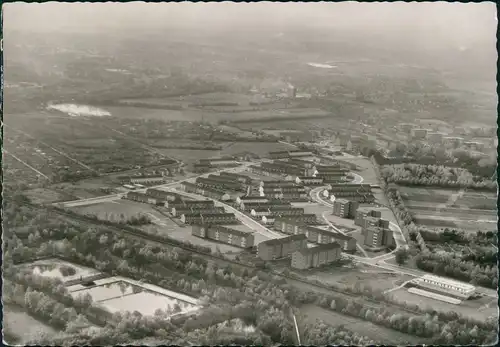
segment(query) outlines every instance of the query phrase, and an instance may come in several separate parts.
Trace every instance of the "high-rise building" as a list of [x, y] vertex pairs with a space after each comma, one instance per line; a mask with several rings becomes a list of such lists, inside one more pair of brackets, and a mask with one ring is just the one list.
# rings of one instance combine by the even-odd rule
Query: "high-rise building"
[[333, 214], [340, 217], [345, 218], [354, 218], [359, 204], [355, 201], [351, 201], [344, 199], [337, 199], [334, 201], [333, 208]]
[[364, 244], [369, 247], [378, 248], [386, 246], [390, 246], [394, 243], [393, 234], [392, 230], [384, 228], [377, 227], [371, 226], [362, 229], [362, 234], [364, 237]]

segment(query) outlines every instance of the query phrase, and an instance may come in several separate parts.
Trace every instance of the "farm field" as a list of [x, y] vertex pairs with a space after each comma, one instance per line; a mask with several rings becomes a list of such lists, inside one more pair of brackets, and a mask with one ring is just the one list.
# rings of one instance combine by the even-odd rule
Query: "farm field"
[[51, 327], [33, 318], [20, 308], [13, 305], [3, 305], [3, 322], [4, 328], [11, 332], [15, 336], [19, 337], [20, 340], [15, 343], [18, 345], [25, 345], [29, 342], [45, 337], [49, 338], [59, 333], [58, 331]]
[[496, 222], [496, 198], [495, 193], [467, 191], [461, 195], [458, 190], [427, 188], [399, 187], [403, 199], [408, 209], [414, 214], [415, 223], [432, 227], [453, 227], [461, 229], [474, 231], [479, 230], [494, 230]]
[[367, 336], [379, 343], [383, 343], [389, 345], [415, 345], [427, 342], [424, 338], [413, 336], [387, 328], [375, 324], [361, 319], [345, 315], [313, 305], [303, 305], [300, 309], [300, 313], [306, 321], [312, 322], [316, 319], [321, 319], [327, 324], [334, 326], [344, 325], [347, 328], [359, 334]]
[[391, 296], [397, 300], [406, 302], [410, 304], [418, 305], [423, 308], [429, 307], [437, 311], [447, 311], [445, 312], [453, 311], [470, 318], [481, 320], [485, 320], [491, 317], [498, 317], [498, 307], [493, 303], [497, 302], [497, 299], [489, 297], [484, 297], [477, 299], [463, 301], [460, 305], [456, 305], [437, 300], [432, 299], [408, 292], [407, 288], [401, 288], [391, 292]]

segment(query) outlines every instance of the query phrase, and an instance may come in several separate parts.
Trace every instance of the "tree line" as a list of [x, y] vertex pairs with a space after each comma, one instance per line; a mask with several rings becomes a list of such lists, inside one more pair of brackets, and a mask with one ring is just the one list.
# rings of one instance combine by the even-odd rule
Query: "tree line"
[[469, 188], [486, 190], [491, 191], [496, 191], [496, 183], [490, 179], [473, 175], [468, 170], [459, 168], [447, 167], [439, 165], [433, 165], [411, 164], [407, 164], [391, 165], [382, 167], [381, 174], [382, 178], [388, 183], [396, 183], [401, 185], [416, 186], [433, 186], [447, 188]]

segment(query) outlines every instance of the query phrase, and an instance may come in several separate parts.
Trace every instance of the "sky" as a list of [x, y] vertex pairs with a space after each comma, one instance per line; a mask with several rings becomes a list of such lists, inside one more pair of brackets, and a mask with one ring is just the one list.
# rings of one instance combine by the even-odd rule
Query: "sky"
[[418, 32], [423, 39], [436, 40], [450, 40], [458, 42], [470, 42], [476, 40], [491, 39], [496, 33], [496, 7], [494, 2], [472, 3], [448, 3], [444, 2], [428, 3], [361, 3], [357, 2], [327, 3], [281, 3], [263, 2], [250, 4], [225, 2], [215, 3], [144, 3], [140, 2], [124, 3], [65, 3], [49, 2], [40, 4], [12, 3], [4, 5], [4, 26], [6, 30], [13, 28], [27, 30], [49, 31], [56, 30], [74, 30], [78, 31], [133, 27], [156, 28], [172, 26], [181, 26], [208, 29], [215, 26], [227, 29], [236, 26], [323, 26], [327, 28], [347, 28], [357, 31], [398, 32], [402, 35], [411, 32]]

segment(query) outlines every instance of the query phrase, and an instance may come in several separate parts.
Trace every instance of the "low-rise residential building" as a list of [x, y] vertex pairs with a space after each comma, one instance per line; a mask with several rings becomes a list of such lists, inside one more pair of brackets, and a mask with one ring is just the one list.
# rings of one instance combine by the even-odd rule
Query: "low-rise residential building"
[[355, 251], [356, 247], [356, 241], [354, 238], [329, 229], [325, 229], [319, 226], [315, 226], [309, 225], [301, 221], [297, 220], [283, 218], [278, 221], [275, 221], [275, 228], [283, 233], [296, 235], [303, 234], [305, 235], [309, 242], [321, 244], [336, 242], [340, 244], [345, 251]]
[[284, 206], [291, 207], [291, 205], [289, 202], [278, 200], [273, 200], [266, 203], [252, 202], [243, 202], [240, 204], [240, 208], [242, 211], [249, 212], [251, 211], [251, 209], [263, 207], [261, 208], [268, 208], [280, 206]]
[[130, 183], [134, 184], [153, 185], [160, 185], [164, 183], [165, 181], [165, 176], [150, 176], [148, 177], [130, 177]]
[[260, 186], [267, 189], [274, 188], [288, 188], [299, 187], [297, 184], [292, 181], [280, 180], [276, 181], [262, 181], [260, 182]]
[[391, 229], [372, 226], [362, 227], [362, 234], [364, 237], [364, 245], [373, 248], [378, 248], [391, 246], [394, 244], [393, 233]]
[[341, 246], [336, 242], [332, 242], [334, 243], [325, 244], [310, 248], [306, 248], [300, 249], [292, 253], [291, 266], [293, 268], [304, 270], [305, 269], [314, 268], [329, 264], [333, 262], [338, 261], [341, 257]]
[[[319, 224], [316, 214], [304, 214], [306, 213], [299, 215], [288, 216], [276, 217], [273, 227], [278, 230], [281, 230], [282, 227], [285, 227], [290, 224], [291, 225], [295, 222], [296, 223], [300, 223], [308, 225], [312, 225]], [[287, 232], [290, 234], [293, 232]], [[290, 221], [290, 223], [285, 222]]]
[[369, 184], [357, 184], [350, 183], [346, 184], [334, 184], [330, 185], [330, 189], [329, 190], [330, 194], [334, 194], [335, 195], [339, 192], [348, 192], [352, 191], [356, 192], [360, 191], [365, 192], [371, 192], [371, 185]]
[[261, 196], [242, 196], [236, 198], [236, 202], [239, 204], [247, 202], [264, 203], [266, 203], [270, 201], [270, 198]]
[[212, 169], [215, 168], [211, 165], [206, 163], [197, 163], [193, 164], [193, 172], [198, 173], [204, 173], [208, 172]]
[[198, 185], [187, 182], [183, 182], [181, 185], [181, 189], [186, 192], [202, 195], [207, 197], [213, 199], [224, 201], [229, 201], [231, 197], [230, 196], [230, 195], [226, 193], [222, 190], [206, 188], [199, 187]]
[[219, 224], [228, 224], [226, 225], [235, 224], [239, 224], [239, 222], [234, 214], [235, 213], [214, 213], [206, 214], [196, 213], [192, 214], [190, 213], [188, 214], [184, 214], [180, 216], [181, 223], [190, 224], [214, 224], [212, 225]]
[[463, 300], [469, 298], [474, 295], [476, 290], [475, 286], [470, 284], [457, 281], [446, 278], [428, 274], [423, 276], [412, 280], [411, 283], [419, 287], [428, 291], [435, 292], [446, 296], [450, 296], [458, 298]]
[[220, 171], [220, 176], [223, 176], [232, 177], [239, 181], [240, 182], [248, 185], [252, 183], [252, 179], [249, 177], [245, 175], [229, 172], [223, 171], [221, 173]]
[[427, 135], [427, 129], [412, 129], [412, 137], [415, 139], [422, 140], [420, 139], [425, 139]]
[[147, 195], [153, 198], [160, 199], [158, 200], [169, 202], [183, 200], [183, 196], [179, 194], [174, 192], [161, 190], [152, 188], [146, 190], [146, 195]]
[[298, 176], [295, 181], [297, 184], [301, 184], [305, 186], [312, 186], [321, 185], [324, 183], [324, 179], [322, 177], [308, 176]]
[[333, 208], [333, 214], [340, 217], [345, 218], [355, 218], [357, 207], [358, 209], [358, 202], [344, 199], [337, 199], [334, 201]]
[[196, 179], [196, 184], [201, 187], [206, 188], [224, 189], [227, 190], [240, 191], [244, 190], [244, 188], [241, 183], [230, 182], [200, 177]]
[[136, 192], [131, 191], [133, 192], [128, 192], [126, 196], [123, 197], [127, 199], [138, 202], [148, 203], [153, 204], [160, 205], [164, 205], [165, 202], [159, 199], [153, 198], [144, 193]]
[[185, 214], [221, 214], [226, 212], [224, 208], [225, 207], [208, 207], [208, 208], [203, 206], [199, 207], [189, 207], [182, 206], [178, 207], [172, 207], [170, 211], [171, 215], [175, 217], [179, 217]]
[[297, 150], [291, 150], [289, 151], [283, 151], [269, 152], [269, 157], [272, 159], [281, 159], [294, 158], [311, 157], [314, 155], [311, 151]]
[[296, 251], [307, 247], [307, 240], [306, 235], [300, 234], [298, 235], [294, 235], [288, 236], [281, 238], [273, 239], [264, 241], [258, 244], [257, 249], [257, 256], [263, 260], [268, 261], [288, 257], [290, 257], [292, 253]]
[[210, 165], [211, 167], [232, 166], [237, 166], [239, 163], [232, 157], [228, 157], [230, 158], [220, 158], [200, 159], [199, 162], [200, 164], [205, 165]]
[[191, 208], [189, 207], [206, 208], [211, 208], [215, 206], [214, 201], [212, 200], [179, 200], [177, 201], [168, 201], [165, 203], [165, 207], [172, 209], [173, 207], [177, 208], [182, 207]]
[[192, 225], [192, 234], [199, 237], [213, 240], [225, 243], [234, 246], [244, 248], [250, 248], [254, 246], [254, 234], [251, 232], [247, 232], [231, 228], [226, 226], [220, 225], [210, 225], [207, 224], [203, 225]]

